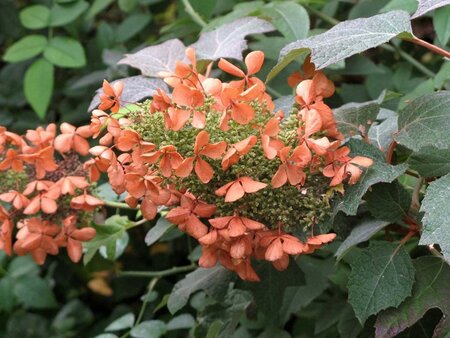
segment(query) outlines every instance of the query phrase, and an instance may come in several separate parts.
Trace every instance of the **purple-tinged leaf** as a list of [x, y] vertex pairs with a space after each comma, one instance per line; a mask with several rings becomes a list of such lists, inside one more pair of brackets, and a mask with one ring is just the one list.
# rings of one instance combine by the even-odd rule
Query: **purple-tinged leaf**
[[[160, 88], [167, 91], [168, 87], [161, 79], [149, 78], [140, 75], [116, 80], [110, 83], [113, 84], [118, 81], [122, 81], [124, 85], [123, 94], [122, 92], [121, 100], [127, 102], [137, 102], [145, 98], [153, 96], [157, 89]], [[102, 92], [102, 88], [99, 88], [96, 93], [89, 106], [88, 111], [91, 111], [97, 107], [100, 103], [100, 93]]]
[[246, 36], [251, 34], [264, 33], [269, 32], [274, 30], [273, 25], [266, 21], [255, 17], [245, 17], [224, 25], [212, 31], [203, 33], [197, 42], [190, 46], [196, 49], [198, 59], [216, 60], [220, 58], [233, 58], [239, 60], [243, 60], [242, 53], [247, 47]]
[[176, 61], [183, 60], [185, 57], [185, 50], [186, 48], [180, 40], [176, 39], [172, 39], [160, 44], [147, 47], [133, 54], [126, 54], [124, 58], [118, 61], [118, 64], [124, 64], [139, 69], [143, 75], [153, 77], [158, 76], [158, 73], [162, 71], [168, 72], [172, 72], [175, 68]]

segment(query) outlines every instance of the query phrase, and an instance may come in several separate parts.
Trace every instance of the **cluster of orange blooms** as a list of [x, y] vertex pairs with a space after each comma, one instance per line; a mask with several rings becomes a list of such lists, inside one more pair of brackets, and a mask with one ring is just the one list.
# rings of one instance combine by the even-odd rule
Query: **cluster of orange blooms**
[[[343, 138], [337, 129], [332, 111], [322, 100], [334, 93], [334, 85], [320, 72], [316, 72], [312, 64], [306, 62], [302, 72], [289, 77], [290, 84], [296, 87], [296, 106], [288, 118], [282, 111], [274, 112], [274, 105], [263, 82], [254, 75], [263, 67], [264, 53], [257, 51], [249, 53], [245, 59], [246, 72], [222, 58], [218, 63], [219, 69], [239, 79], [227, 83], [209, 76], [212, 64], [206, 68], [205, 74], [199, 73], [194, 49], [188, 48], [185, 53], [191, 64], [178, 61], [174, 72], [161, 74], [167, 84], [173, 88], [171, 95], [159, 89], [149, 105], [137, 105], [142, 108], [138, 113], [127, 112], [127, 107], [121, 109], [120, 98], [123, 89], [120, 81], [112, 85], [104, 81], [100, 110], [93, 111], [90, 129], [95, 139], [100, 136], [99, 145], [91, 148], [90, 175], [95, 178], [102, 172], [107, 172], [111, 185], [117, 194], [127, 192], [126, 202], [132, 207], [140, 206], [144, 219], [154, 219], [162, 205], [171, 208], [165, 218], [198, 240], [203, 249], [199, 265], [210, 268], [219, 262], [245, 280], [256, 281], [260, 279], [251, 265], [251, 258], [268, 260], [280, 271], [288, 267], [290, 255], [311, 253], [323, 244], [334, 240], [335, 234], [313, 235], [311, 223], [303, 240], [292, 235], [293, 224], [288, 224], [280, 218], [275, 224], [265, 224], [267, 210], [255, 208], [255, 203], [276, 200], [273, 194], [294, 192], [299, 201], [311, 190], [305, 186], [312, 176], [327, 181], [326, 186], [337, 186], [347, 179], [349, 184], [354, 184], [359, 178], [364, 167], [370, 167], [372, 159], [358, 156], [353, 158], [349, 156], [350, 150], [340, 144]], [[162, 124], [148, 132], [144, 129], [157, 122]], [[102, 111], [111, 109], [112, 115]]]
[[[0, 223], [1, 227], [0, 240], [0, 248], [10, 255], [14, 252], [19, 255], [30, 253], [37, 263], [43, 264], [48, 254], [56, 255], [61, 247], [66, 247], [70, 259], [76, 263], [80, 260], [82, 253], [82, 242], [91, 240], [95, 235], [95, 230], [90, 227], [77, 227], [83, 223], [83, 217], [104, 203], [90, 194], [90, 184], [85, 169], [90, 165], [81, 163], [79, 156], [89, 155], [89, 144], [87, 140], [92, 134], [88, 126], [77, 128], [64, 122], [60, 127], [61, 133], [56, 136], [56, 125], [51, 124], [45, 129], [40, 127], [35, 130], [28, 130], [24, 138], [0, 126]], [[14, 232], [16, 240], [13, 245]], [[56, 157], [55, 150], [60, 154]]]

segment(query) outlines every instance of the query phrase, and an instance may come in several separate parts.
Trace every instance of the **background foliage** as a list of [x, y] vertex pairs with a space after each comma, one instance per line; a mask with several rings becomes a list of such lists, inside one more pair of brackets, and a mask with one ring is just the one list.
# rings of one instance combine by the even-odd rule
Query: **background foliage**
[[[340, 239], [313, 257], [303, 257], [287, 271], [281, 273], [268, 266], [261, 266], [259, 274], [270, 277], [257, 284], [243, 284], [222, 268], [190, 271], [199, 254], [193, 242], [161, 217], [156, 223], [133, 228], [129, 220], [137, 217], [132, 210], [119, 217], [113, 208], [108, 209], [110, 230], [89, 244], [84, 266], [72, 264], [62, 257], [52, 258], [40, 269], [28, 257], [0, 257], [0, 336], [11, 337], [140, 337], [184, 337], [188, 332], [199, 337], [310, 337], [429, 336], [444, 337], [449, 333], [450, 298], [447, 286], [450, 270], [440, 257], [424, 256], [427, 247], [417, 247], [417, 237], [398, 249], [399, 225], [414, 212], [426, 227], [419, 244], [439, 243], [448, 262], [448, 207], [434, 213], [436, 205], [447, 205], [450, 165], [450, 141], [444, 127], [449, 122], [448, 113], [439, 120], [427, 119], [449, 101], [448, 92], [432, 93], [450, 89], [450, 64], [437, 55], [394, 37], [408, 30], [399, 17], [392, 17], [393, 28], [389, 36], [373, 42], [378, 47], [346, 58], [337, 56], [345, 51], [342, 43], [332, 43], [316, 52], [315, 39], [304, 39], [324, 32], [342, 21], [368, 17], [398, 9], [416, 13], [417, 0], [347, 1], [214, 1], [96, 0], [0, 1], [0, 51], [3, 56], [0, 71], [0, 123], [17, 132], [48, 122], [88, 123], [88, 104], [104, 78], [111, 80], [140, 74], [137, 70], [117, 62], [126, 54], [174, 38], [181, 39], [186, 46], [198, 40], [199, 34], [245, 16], [257, 16], [271, 21], [279, 32], [253, 35], [249, 40], [249, 50], [263, 50], [268, 61], [260, 77], [272, 76], [268, 89], [274, 97], [283, 98], [277, 103], [289, 102], [292, 91], [285, 81], [288, 75], [299, 68], [299, 63], [283, 63], [290, 55], [301, 56], [308, 47], [336, 85], [337, 93], [329, 101], [346, 136], [358, 135], [361, 131], [381, 150], [355, 139], [349, 142], [353, 153], [379, 159], [355, 187], [349, 188], [343, 202], [337, 206], [333, 226]], [[450, 36], [450, 6], [442, 6], [412, 21], [412, 31], [418, 37], [448, 50]], [[385, 154], [394, 137], [399, 144], [393, 166], [384, 163]], [[120, 200], [105, 183], [99, 187], [100, 194], [108, 200]], [[423, 194], [422, 182], [433, 180], [423, 201], [418, 200]], [[349, 43], [357, 50], [361, 39]], [[143, 275], [123, 271], [151, 271]], [[417, 177], [404, 174], [407, 170], [415, 172]], [[366, 203], [358, 207], [363, 194]], [[169, 270], [179, 265], [187, 268]]]

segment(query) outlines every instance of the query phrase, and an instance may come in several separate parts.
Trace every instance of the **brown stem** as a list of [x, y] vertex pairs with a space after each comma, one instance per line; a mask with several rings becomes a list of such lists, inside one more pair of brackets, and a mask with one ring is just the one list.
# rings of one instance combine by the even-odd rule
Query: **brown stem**
[[386, 156], [386, 160], [387, 164], [391, 164], [392, 160], [393, 153], [397, 144], [397, 142], [396, 141], [392, 141], [387, 152]]
[[450, 58], [450, 52], [432, 44], [425, 41], [416, 37], [411, 37], [413, 38], [406, 38], [405, 40], [423, 47], [428, 49], [437, 54], [441, 55], [445, 57]]

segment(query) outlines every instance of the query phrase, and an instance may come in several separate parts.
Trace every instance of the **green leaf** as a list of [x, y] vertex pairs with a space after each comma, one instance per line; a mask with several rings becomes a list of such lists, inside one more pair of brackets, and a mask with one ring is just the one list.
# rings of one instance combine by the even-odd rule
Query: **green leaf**
[[426, 178], [431, 177], [436, 177], [443, 176], [450, 173], [450, 149], [438, 149], [432, 146], [428, 146], [421, 149], [417, 152], [413, 152], [408, 159], [407, 162], [410, 168], [418, 172], [422, 176]]
[[94, 1], [91, 5], [86, 15], [86, 19], [89, 20], [93, 18], [99, 13], [101, 12], [109, 6], [115, 0], [94, 0]]
[[392, 111], [387, 109], [381, 108], [376, 120], [378, 122], [373, 123], [368, 132], [368, 136], [372, 143], [378, 147], [381, 151], [386, 152], [388, 149], [394, 138], [394, 134], [398, 131], [398, 117], [396, 113]]
[[57, 303], [52, 291], [49, 286], [47, 281], [39, 277], [27, 276], [16, 280], [13, 290], [14, 294], [20, 303], [21, 302], [26, 308], [41, 309], [47, 309], [56, 307]]
[[218, 319], [214, 321], [210, 326], [207, 333], [206, 338], [214, 338], [218, 337], [221, 331], [223, 324], [221, 320]]
[[315, 65], [317, 69], [321, 69], [338, 62], [352, 55], [359, 53], [387, 42], [393, 38], [399, 36], [412, 36], [409, 13], [402, 11], [393, 11], [383, 14], [376, 15], [368, 18], [361, 18], [340, 23], [324, 33], [290, 43], [281, 50], [277, 65], [272, 69], [267, 78], [267, 81], [271, 79], [295, 59], [301, 55], [311, 53], [311, 60]]
[[390, 184], [386, 183], [381, 183], [373, 186], [370, 191], [366, 194], [365, 198], [369, 210], [375, 218], [393, 223], [405, 218], [408, 214], [411, 203], [411, 195], [396, 181]]
[[450, 263], [450, 209], [449, 205], [450, 195], [450, 173], [433, 182], [428, 187], [425, 196], [422, 202], [420, 211], [425, 213], [422, 219], [423, 228], [419, 244], [424, 245], [439, 244], [439, 245], [446, 260]]
[[413, 262], [416, 270], [416, 282], [412, 292], [412, 296], [408, 298], [396, 309], [389, 309], [379, 314], [375, 323], [376, 333], [376, 337], [390, 338], [396, 336], [424, 316], [427, 311], [434, 308], [438, 308], [443, 312], [443, 316], [439, 324], [435, 329], [433, 337], [448, 337], [448, 329], [450, 326], [450, 289], [447, 284], [450, 279], [450, 268], [445, 262], [438, 258], [429, 256], [427, 257], [420, 257]]
[[450, 91], [441, 91], [429, 94], [420, 97], [414, 100], [398, 112], [399, 117], [398, 121], [399, 131], [395, 138], [397, 142], [413, 150], [417, 151], [421, 148], [427, 146], [434, 146], [440, 149], [446, 148], [450, 148], [450, 134], [448, 131], [450, 128]]
[[43, 58], [40, 58], [33, 63], [28, 69], [25, 75], [24, 82], [24, 90], [25, 96], [30, 104], [41, 120], [44, 120], [46, 116], [46, 112], [50, 102], [53, 91], [54, 79], [54, 69], [53, 65]]
[[118, 64], [125, 64], [140, 70], [143, 76], [156, 77], [160, 71], [168, 72], [172, 72], [175, 70], [176, 62], [184, 59], [186, 46], [185, 48], [184, 43], [177, 39], [172, 39], [159, 44], [144, 48], [133, 54], [125, 54], [124, 58], [118, 61]]
[[380, 110], [380, 101], [382, 101], [384, 94], [379, 99], [372, 101], [360, 103], [350, 102], [334, 110], [334, 114], [339, 130], [347, 137], [351, 137], [360, 134], [361, 130], [366, 133], [371, 125], [375, 120]]
[[168, 300], [167, 306], [171, 314], [175, 313], [186, 305], [191, 295], [199, 290], [203, 290], [210, 296], [216, 299], [221, 299], [225, 295], [229, 283], [234, 277], [233, 273], [219, 265], [208, 269], [200, 268], [186, 275], [185, 278], [176, 283]]
[[128, 17], [117, 27], [116, 36], [116, 40], [119, 42], [125, 42], [137, 34], [147, 26], [150, 22], [152, 18], [150, 14], [138, 13], [132, 15]]
[[397, 307], [404, 299], [410, 295], [414, 281], [414, 267], [410, 258], [403, 246], [399, 247], [395, 243], [381, 242], [374, 241], [370, 243], [369, 247], [361, 251], [357, 259], [351, 262], [351, 266], [352, 270], [349, 277], [348, 286], [349, 294], [348, 301], [351, 304], [360, 323], [363, 324], [369, 316], [389, 307]]
[[69, 68], [78, 68], [84, 66], [86, 63], [86, 61], [84, 49], [80, 42], [71, 38], [65, 37], [56, 37], [51, 39], [48, 45], [44, 51], [44, 57], [53, 64], [57, 66]]
[[381, 12], [386, 12], [394, 10], [404, 10], [411, 14], [415, 12], [417, 8], [418, 5], [417, 0], [391, 0], [390, 2], [383, 7], [380, 11]]
[[118, 0], [118, 4], [120, 9], [125, 12], [130, 12], [134, 9], [135, 9], [138, 4], [139, 1], [137, 0]]
[[51, 328], [59, 332], [67, 331], [71, 329], [76, 329], [83, 326], [92, 324], [94, 320], [94, 315], [89, 307], [78, 299], [72, 299], [62, 307], [54, 317], [52, 321]]
[[31, 58], [41, 53], [45, 48], [47, 44], [47, 38], [41, 35], [30, 35], [23, 38], [16, 42], [7, 49], [3, 57], [4, 61], [13, 63], [23, 61]]
[[14, 287], [15, 282], [12, 278], [8, 277], [2, 277], [0, 280], [0, 311], [3, 310], [7, 312], [9, 312], [13, 309], [15, 298], [14, 300], [14, 295], [11, 291]]
[[191, 0], [190, 2], [195, 11], [199, 14], [204, 18], [209, 19], [213, 13], [214, 10], [216, 6], [218, 0], [197, 0], [193, 1]]
[[89, 5], [86, 1], [75, 1], [77, 2], [66, 4], [54, 4], [51, 9], [50, 14], [50, 26], [53, 27], [62, 26], [67, 24], [73, 21], [77, 18], [84, 12], [85, 12]]
[[443, 63], [440, 69], [436, 75], [433, 81], [436, 89], [440, 89], [443, 88], [450, 79], [450, 62], [447, 62]]
[[335, 254], [337, 260], [339, 260], [353, 247], [370, 239], [374, 235], [388, 225], [389, 225], [389, 222], [373, 219], [364, 219], [354, 227], [349, 235], [339, 247]]
[[273, 25], [287, 38], [288, 42], [306, 38], [308, 34], [310, 23], [308, 14], [304, 8], [299, 4], [293, 1], [285, 1], [281, 2], [273, 2], [266, 5], [262, 10], [262, 14], [269, 17]]
[[165, 218], [165, 217], [161, 216], [156, 223], [149, 231], [146, 235], [145, 238], [145, 243], [149, 246], [153, 244], [159, 240], [162, 236], [176, 226], [172, 224]]
[[171, 330], [188, 329], [192, 328], [196, 323], [195, 319], [193, 318], [191, 314], [186, 313], [173, 317], [167, 324], [167, 330]]
[[282, 305], [285, 291], [288, 287], [305, 285], [305, 277], [298, 265], [291, 261], [287, 269], [281, 272], [275, 269], [270, 263], [264, 262], [255, 265], [255, 270], [262, 280], [256, 283], [245, 283], [241, 288], [251, 291], [254, 297], [256, 304], [261, 311], [265, 314], [268, 321], [275, 322], [280, 320], [279, 310]]
[[233, 58], [239, 60], [243, 60], [242, 53], [247, 47], [247, 44], [245, 38], [248, 35], [273, 31], [274, 27], [267, 21], [254, 17], [245, 17], [224, 25], [212, 31], [203, 33], [201, 35], [197, 42], [190, 46], [196, 50], [198, 59], [215, 60], [222, 58]]
[[435, 11], [433, 15], [433, 25], [440, 43], [444, 46], [447, 44], [450, 38], [450, 6], [445, 6], [447, 7], [440, 8]]
[[358, 338], [363, 328], [355, 316], [353, 309], [348, 305], [346, 305], [339, 319], [338, 326], [338, 330], [340, 337], [351, 338]]
[[37, 276], [39, 273], [39, 269], [37, 265], [30, 256], [19, 256], [14, 258], [11, 262], [8, 267], [8, 275], [15, 279], [21, 278], [25, 276]]
[[50, 15], [50, 11], [48, 7], [41, 5], [33, 5], [28, 7], [27, 7], [22, 10], [19, 15], [20, 16], [20, 20], [23, 26], [30, 29], [39, 29], [47, 27], [49, 24]]
[[447, 5], [450, 5], [450, 0], [418, 0], [419, 4], [416, 12], [412, 15], [412, 19], [416, 18], [425, 14], [428, 12]]
[[162, 336], [167, 332], [167, 328], [165, 323], [160, 320], [148, 320], [150, 321], [145, 321], [136, 326], [132, 329], [130, 333], [131, 337], [138, 338], [158, 338]]
[[115, 320], [107, 326], [104, 330], [107, 331], [118, 331], [132, 327], [135, 321], [135, 315], [132, 313], [128, 313], [124, 315]]
[[364, 156], [373, 159], [373, 163], [372, 166], [364, 170], [359, 180], [356, 184], [347, 186], [343, 199], [336, 206], [337, 210], [341, 210], [348, 215], [355, 215], [357, 211], [360, 201], [370, 186], [380, 182], [389, 183], [393, 181], [398, 177], [405, 172], [407, 168], [407, 164], [402, 164], [395, 166], [386, 164], [385, 158], [383, 153], [372, 145], [366, 143], [360, 140], [352, 139], [347, 143], [351, 150], [351, 156]]

